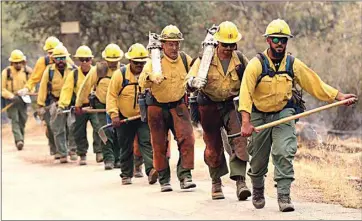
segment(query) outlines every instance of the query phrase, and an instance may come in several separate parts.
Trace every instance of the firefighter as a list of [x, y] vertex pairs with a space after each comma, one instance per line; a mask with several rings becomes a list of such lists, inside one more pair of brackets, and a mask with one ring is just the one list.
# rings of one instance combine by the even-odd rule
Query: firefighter
[[[106, 96], [111, 77], [115, 72], [119, 70], [120, 66], [119, 62], [122, 58], [124, 53], [119, 47], [118, 45], [112, 43], [107, 45], [103, 52], [102, 51], [102, 56], [105, 61], [97, 64], [97, 68], [92, 68], [85, 78], [83, 82], [78, 91], [75, 104], [75, 112], [78, 116], [83, 114], [82, 109], [83, 104], [85, 103], [88, 97], [91, 106], [96, 109], [106, 109]], [[112, 170], [115, 166], [120, 167], [119, 158], [119, 145], [116, 144], [116, 140], [113, 134], [113, 130], [107, 130], [107, 134], [108, 140], [106, 144], [102, 142], [101, 144], [105, 166], [105, 170]], [[107, 123], [106, 113], [96, 113], [100, 126], [106, 125]], [[93, 88], [93, 93], [89, 96], [92, 90]]]
[[54, 64], [48, 65], [43, 73], [40, 85], [37, 101], [39, 108], [38, 112], [40, 116], [43, 116], [43, 118], [46, 122], [47, 129], [50, 137], [54, 140], [55, 145], [55, 149], [50, 150], [59, 156], [61, 163], [67, 163], [68, 147], [67, 143], [66, 126], [64, 115], [58, 114], [56, 109], [60, 94], [65, 80], [68, 75], [72, 70], [72, 67], [66, 62], [66, 58], [69, 54], [66, 48], [61, 44], [60, 44], [54, 48], [52, 55], [52, 59], [54, 60]]
[[[221, 134], [221, 127], [225, 128], [228, 134], [233, 134], [239, 132], [241, 124], [240, 117], [234, 107], [233, 98], [238, 97], [243, 72], [249, 59], [239, 51], [237, 51], [237, 43], [242, 37], [235, 24], [229, 21], [225, 21], [220, 24], [217, 32], [214, 34], [214, 38], [218, 43], [211, 62], [206, 79], [196, 76], [200, 67], [201, 59], [197, 59], [193, 65], [187, 77], [188, 87], [194, 91], [197, 85], [201, 84], [197, 97], [198, 109], [200, 116], [200, 120], [203, 130], [203, 137], [206, 147], [204, 155], [206, 164], [208, 165], [210, 176], [212, 180], [212, 199], [224, 199], [222, 188], [221, 177], [229, 172], [224, 154], [223, 144]], [[237, 137], [228, 140], [232, 150], [229, 160], [230, 172], [230, 178], [236, 182], [236, 195], [239, 200], [245, 200], [252, 194], [245, 184], [246, 168], [248, 159], [248, 155], [246, 150], [247, 140], [243, 137]]]
[[2, 85], [1, 96], [5, 99], [6, 103], [9, 107], [7, 110], [7, 115], [11, 120], [12, 131], [14, 138], [15, 144], [18, 150], [22, 150], [24, 145], [24, 132], [25, 126], [27, 119], [27, 106], [26, 104], [19, 95], [18, 91], [24, 87], [29, 75], [32, 73], [32, 69], [26, 65], [26, 57], [22, 51], [16, 49], [12, 51], [9, 60], [11, 65], [7, 67], [2, 71]]
[[[92, 66], [92, 62], [93, 56], [91, 49], [87, 46], [83, 45], [78, 48], [74, 57], [78, 59], [80, 63], [80, 66], [71, 72], [66, 79], [60, 95], [59, 103], [58, 112], [64, 111], [64, 109], [74, 105], [75, 101], [76, 95], [84, 80], [86, 76], [94, 66]], [[101, 146], [101, 140], [97, 132], [101, 125], [100, 125], [96, 114], [86, 114], [75, 116], [75, 121], [71, 128], [72, 133], [76, 138], [77, 154], [80, 158], [79, 165], [86, 165], [86, 156], [89, 144], [87, 138], [87, 122], [90, 121], [93, 129], [93, 151], [96, 155], [96, 162], [103, 162], [103, 156]], [[87, 97], [81, 107], [89, 107], [89, 101]]]
[[[269, 156], [271, 152], [273, 163], [275, 168], [274, 179], [277, 184], [277, 194], [279, 210], [283, 212], [294, 211], [294, 206], [291, 201], [290, 194], [290, 187], [294, 177], [293, 161], [297, 150], [297, 142], [295, 128], [295, 121], [291, 121], [260, 131], [256, 131], [255, 127], [290, 116], [302, 110], [300, 99], [296, 95], [293, 88], [296, 83], [300, 85], [302, 89], [306, 91], [318, 99], [323, 101], [332, 102], [335, 100], [344, 100], [350, 98], [356, 98], [355, 94], [344, 94], [323, 82], [316, 73], [299, 60], [286, 53], [287, 43], [293, 36], [288, 25], [284, 20], [276, 19], [271, 22], [267, 27], [264, 35], [269, 48], [262, 53], [260, 53], [249, 62], [246, 68], [240, 91], [239, 104], [239, 109], [242, 113], [242, 127], [241, 129], [243, 137], [252, 136], [251, 142], [248, 147], [248, 151], [251, 156], [250, 167], [248, 174], [251, 178], [253, 188], [252, 201], [255, 208], [260, 209], [265, 206], [264, 189], [264, 177], [267, 173], [268, 169]], [[348, 102], [347, 105], [349, 105], [354, 102]]]
[[[27, 81], [25, 86], [19, 91], [19, 95], [24, 95], [30, 91], [34, 90], [36, 85], [41, 81], [43, 73], [48, 65], [54, 64], [54, 60], [52, 56], [55, 47], [62, 43], [59, 40], [59, 39], [53, 36], [51, 36], [46, 39], [43, 49], [47, 54], [47, 55], [39, 57], [35, 65], [33, 72], [30, 77]], [[50, 131], [46, 130], [46, 134], [50, 148], [50, 154], [55, 156], [56, 159], [59, 159], [59, 156], [55, 154], [54, 150], [56, 149], [54, 141], [53, 136]], [[76, 157], [75, 153], [76, 147], [74, 139], [70, 137], [69, 144], [69, 148], [71, 149], [70, 153], [72, 158]], [[67, 55], [66, 60], [69, 67], [75, 64]]]
[[148, 108], [148, 112], [147, 116], [151, 134], [151, 141], [153, 149], [154, 165], [159, 174], [159, 182], [161, 186], [161, 192], [173, 191], [170, 182], [170, 169], [167, 157], [168, 135], [168, 131], [171, 130], [177, 142], [180, 154], [177, 166], [177, 175], [180, 182], [181, 189], [186, 189], [195, 188], [196, 184], [192, 182], [192, 178], [191, 171], [194, 167], [194, 146], [195, 140], [189, 112], [184, 100], [186, 89], [184, 81], [191, 63], [191, 57], [180, 51], [180, 44], [183, 39], [182, 34], [176, 26], [172, 25], [168, 25], [162, 30], [161, 39], [163, 55], [161, 59], [161, 66], [163, 75], [156, 73], [152, 73], [152, 62], [148, 60], [139, 79], [139, 84], [141, 88], [150, 88], [151, 92], [147, 102]]
[[125, 185], [132, 183], [131, 178], [135, 175], [133, 174], [134, 168], [134, 140], [137, 133], [138, 145], [144, 161], [146, 174], [148, 177], [149, 184], [153, 184], [157, 181], [158, 173], [153, 167], [153, 155], [150, 137], [150, 132], [148, 124], [140, 119], [134, 120], [124, 124], [120, 124], [120, 120], [140, 115], [140, 108], [137, 99], [139, 95], [145, 89], [138, 86], [138, 78], [148, 58], [148, 51], [142, 44], [136, 43], [131, 46], [125, 56], [129, 60], [129, 64], [122, 67], [118, 72], [114, 73], [110, 82], [107, 94], [107, 113], [111, 116], [113, 128], [116, 128], [118, 143], [120, 146], [120, 156], [122, 184]]

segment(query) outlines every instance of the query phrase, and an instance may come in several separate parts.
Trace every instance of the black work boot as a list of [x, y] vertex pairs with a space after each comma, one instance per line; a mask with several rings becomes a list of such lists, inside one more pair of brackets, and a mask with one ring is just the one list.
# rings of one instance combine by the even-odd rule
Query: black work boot
[[183, 179], [180, 183], [180, 188], [182, 189], [186, 189], [195, 188], [196, 186], [196, 184], [192, 182], [192, 179], [187, 177]]
[[216, 178], [218, 179], [213, 179], [212, 182], [212, 199], [214, 200], [223, 199], [225, 198], [222, 190], [222, 182], [220, 178]]
[[252, 200], [252, 202], [254, 206], [256, 209], [260, 209], [264, 207], [265, 205], [264, 188], [265, 187], [259, 188], [257, 188], [253, 187]]
[[290, 212], [295, 210], [294, 207], [294, 206], [291, 201], [290, 194], [284, 194], [278, 193], [278, 198], [279, 210], [282, 212]]
[[237, 197], [239, 201], [243, 201], [247, 199], [247, 198], [251, 196], [251, 192], [250, 191], [246, 185], [245, 180], [245, 178], [241, 176], [236, 182], [237, 189], [236, 192]]

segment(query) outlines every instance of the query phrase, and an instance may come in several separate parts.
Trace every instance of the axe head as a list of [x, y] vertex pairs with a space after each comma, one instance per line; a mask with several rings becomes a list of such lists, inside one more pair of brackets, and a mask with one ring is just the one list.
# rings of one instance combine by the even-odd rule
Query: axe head
[[106, 130], [110, 127], [112, 127], [112, 125], [111, 124], [107, 124], [107, 125], [102, 126], [98, 131], [99, 136], [104, 144], [106, 144], [106, 143], [108, 140], [105, 130]]
[[25, 102], [23, 103], [30, 104], [31, 104], [32, 100], [31, 102], [31, 99], [29, 95], [23, 95], [25, 96], [21, 96], [21, 99]]

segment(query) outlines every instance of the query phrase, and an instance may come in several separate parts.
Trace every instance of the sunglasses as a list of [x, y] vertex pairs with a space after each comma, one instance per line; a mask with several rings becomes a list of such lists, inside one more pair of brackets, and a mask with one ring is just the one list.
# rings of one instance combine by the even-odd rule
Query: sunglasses
[[226, 48], [230, 47], [228, 48], [235, 48], [236, 47], [236, 43], [222, 43], [221, 41], [221, 46]]
[[280, 37], [272, 37], [272, 41], [274, 44], [278, 44], [280, 41], [282, 44], [286, 44], [288, 40], [288, 38], [284, 37], [278, 38]]
[[83, 63], [84, 62], [88, 62], [92, 59], [90, 58], [79, 58], [79, 61]]
[[56, 57], [55, 60], [58, 61], [65, 61], [66, 59], [66, 57]]
[[139, 65], [145, 65], [146, 64], [145, 60], [144, 62], [138, 61], [132, 61], [132, 63], [138, 66]]

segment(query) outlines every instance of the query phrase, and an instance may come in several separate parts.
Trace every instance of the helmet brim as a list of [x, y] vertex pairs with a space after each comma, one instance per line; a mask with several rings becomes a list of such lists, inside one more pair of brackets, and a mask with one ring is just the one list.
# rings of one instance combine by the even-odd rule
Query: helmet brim
[[148, 57], [144, 57], [142, 58], [131, 58], [130, 60], [138, 62], [146, 62], [148, 59]]
[[92, 55], [88, 56], [90, 55], [87, 56], [83, 55], [85, 56], [81, 55], [75, 55], [72, 57], [77, 58], [94, 58], [94, 56]]
[[65, 54], [63, 55], [52, 55], [53, 58], [62, 57], [68, 57], [72, 55], [68, 54]]
[[13, 59], [9, 58], [8, 60], [11, 62], [19, 62], [26, 61], [26, 58], [20, 59]]
[[160, 38], [160, 41], [182, 41], [185, 39], [183, 38], [179, 39], [167, 38]]
[[279, 34], [265, 34], [262, 36], [267, 37], [284, 37], [293, 38], [294, 36], [293, 35]]

